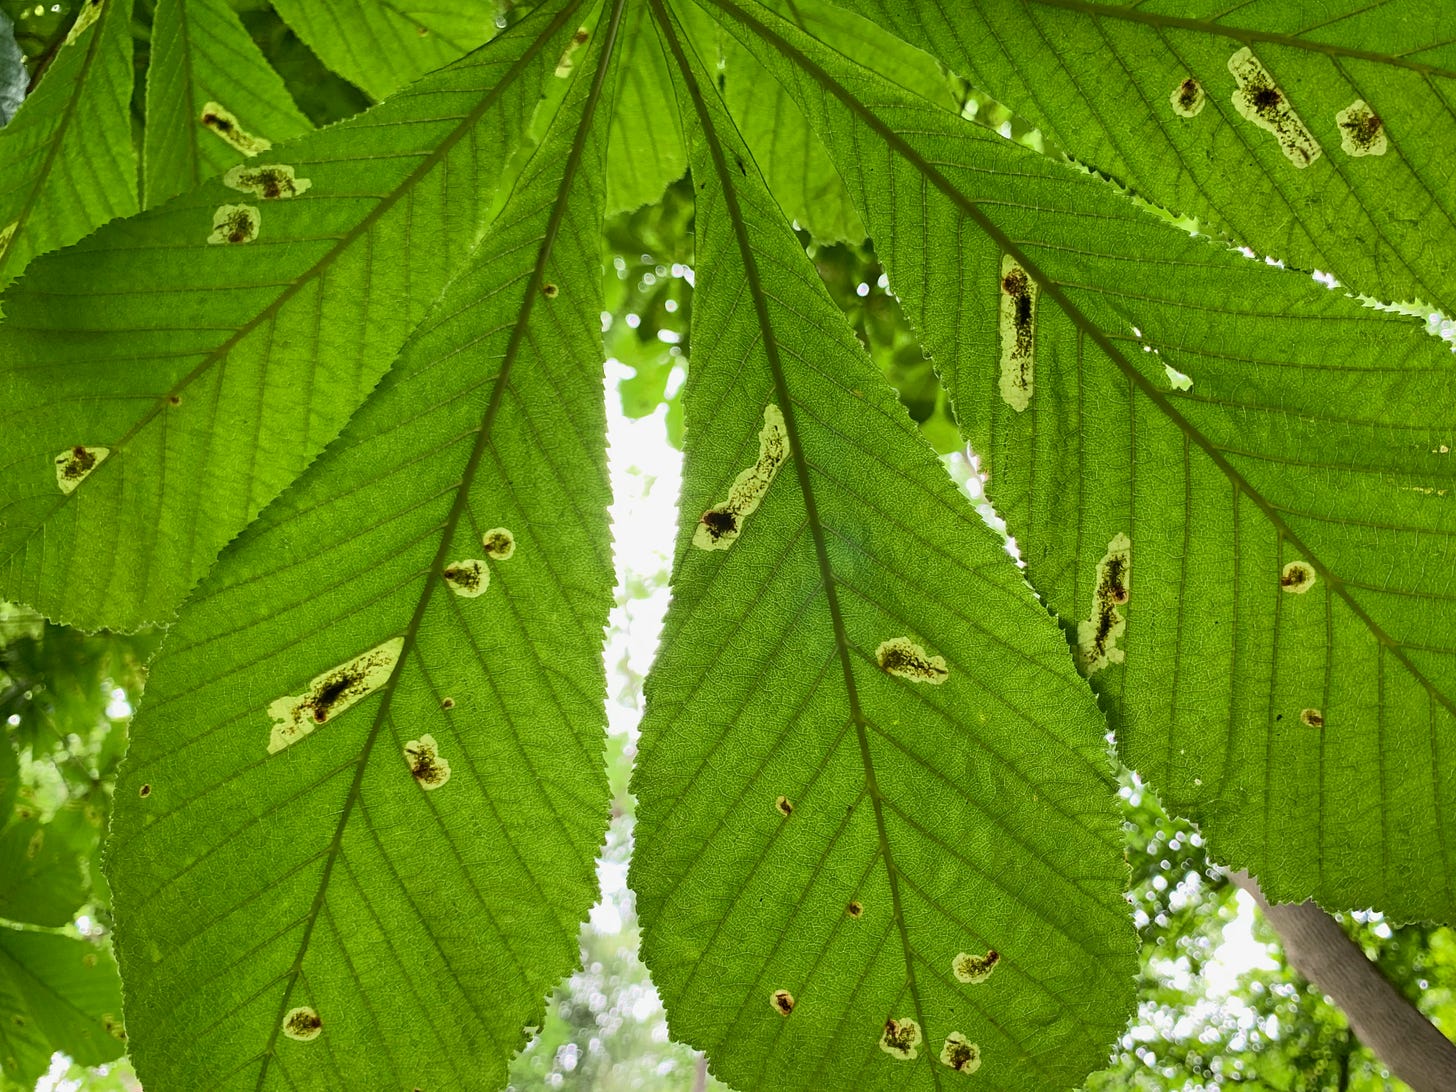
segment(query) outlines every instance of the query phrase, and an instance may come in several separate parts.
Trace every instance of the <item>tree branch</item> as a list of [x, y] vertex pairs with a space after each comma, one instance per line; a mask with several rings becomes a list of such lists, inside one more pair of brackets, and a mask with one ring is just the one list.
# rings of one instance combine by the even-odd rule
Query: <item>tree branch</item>
[[1418, 1092], [1456, 1092], [1456, 1047], [1392, 985], [1380, 970], [1345, 933], [1338, 922], [1312, 902], [1270, 905], [1252, 875], [1234, 870], [1229, 878], [1252, 897], [1279, 938], [1291, 966], [1326, 994], [1345, 1013], [1355, 1034], [1395, 1075]]

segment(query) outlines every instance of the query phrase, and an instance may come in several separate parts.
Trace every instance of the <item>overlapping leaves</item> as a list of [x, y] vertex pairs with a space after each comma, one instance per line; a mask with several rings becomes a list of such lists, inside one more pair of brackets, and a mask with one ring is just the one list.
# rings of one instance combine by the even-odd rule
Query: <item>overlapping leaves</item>
[[[599, 640], [608, 600], [597, 270], [602, 213], [650, 201], [688, 164], [698, 205], [683, 513], [667, 634], [651, 682], [639, 769], [638, 890], [648, 957], [678, 1036], [707, 1050], [715, 1072], [742, 1087], [942, 1087], [973, 1067], [987, 1088], [1067, 1086], [1099, 1060], [1130, 1003], [1130, 943], [1101, 719], [1078, 664], [1110, 710], [1124, 755], [1274, 894], [1449, 917], [1456, 695], [1451, 359], [1413, 324], [1174, 230], [1106, 184], [958, 120], [934, 65], [833, 6], [726, 0], [547, 0], [486, 45], [353, 121], [270, 148], [257, 144], [304, 125], [224, 4], [162, 0], [149, 85], [146, 178], [153, 197], [235, 170], [35, 265], [5, 300], [0, 568], [7, 593], [91, 626], [164, 617], [241, 530], [184, 610], [157, 663], [122, 784], [113, 860], [131, 1029], [142, 1077], [158, 1087], [466, 1087], [498, 1081], [551, 983], [572, 965], [604, 819]], [[1287, 26], [1265, 2], [1229, 15], [1067, 0], [891, 5], [854, 0], [1093, 165], [1170, 207], [1376, 295], [1440, 301], [1454, 253], [1434, 163], [1453, 142], [1441, 50], [1353, 12], [1322, 27]], [[948, 478], [826, 295], [790, 226], [798, 216], [814, 235], [870, 237], [947, 387], [1054, 622]], [[489, 36], [478, 4], [404, 16], [390, 4], [280, 0], [279, 9], [331, 66], [379, 98]], [[1270, 111], [1299, 110], [1321, 152], [1301, 167], [1235, 108], [1230, 54], [1247, 46], [1272, 75]], [[125, 48], [76, 61], [124, 5], [113, 0], [58, 61], [28, 124], [48, 133]], [[59, 200], [75, 217], [24, 255], [67, 242], [130, 205], [113, 178], [106, 206]], [[1384, 154], [1337, 151], [1348, 98], [1378, 108]], [[74, 161], [58, 128], [46, 177], [64, 182]], [[1177, 112], [1176, 90], [1191, 76], [1204, 108]], [[222, 93], [248, 72], [257, 100]]]

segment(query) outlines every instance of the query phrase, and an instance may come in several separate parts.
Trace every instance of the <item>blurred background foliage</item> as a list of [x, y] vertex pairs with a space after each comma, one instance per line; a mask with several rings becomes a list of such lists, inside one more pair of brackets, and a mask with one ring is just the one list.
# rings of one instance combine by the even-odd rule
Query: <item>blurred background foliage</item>
[[[47, 623], [22, 608], [0, 603], [0, 899], [0, 1088], [118, 1092], [140, 1088], [125, 1059], [119, 983], [108, 945], [113, 922], [99, 857], [129, 713], [142, 694], [145, 664], [161, 634], [86, 635]], [[1086, 1092], [1214, 1089], [1235, 1086], [1291, 1092], [1356, 1092], [1403, 1088], [1350, 1033], [1345, 1016], [1285, 965], [1273, 934], [1205, 851], [1196, 829], [1168, 816], [1129, 771], [1122, 775], [1132, 907], [1143, 939], [1140, 1008], [1103, 1070], [1087, 1079]], [[633, 802], [627, 791], [645, 675], [666, 601], [668, 559], [665, 550], [634, 560], [619, 553], [618, 608], [608, 638], [610, 732], [607, 761], [614, 792], [613, 821], [600, 864], [604, 896], [581, 935], [581, 968], [550, 997], [544, 1024], [512, 1067], [512, 1089], [697, 1090], [717, 1087], [698, 1054], [670, 1040], [660, 1003], [637, 953], [637, 920], [625, 879], [632, 838]], [[652, 205], [613, 218], [607, 226], [605, 340], [616, 399], [613, 427], [656, 429], [664, 459], [652, 466], [614, 466], [617, 526], [639, 519], [641, 505], [670, 514], [678, 479], [663, 468], [682, 441], [681, 393], [691, 353], [693, 191], [683, 179]], [[982, 482], [974, 458], [963, 452], [944, 393], [868, 244], [823, 243], [800, 231], [825, 285], [929, 442], [979, 501]], [[1456, 1037], [1456, 932], [1447, 926], [1393, 925], [1377, 915], [1346, 914], [1337, 919], [1384, 973], [1450, 1036]], [[319, 126], [347, 117], [369, 106], [367, 95], [325, 68], [264, 0], [231, 0], [248, 30], [283, 77], [299, 106]], [[80, 0], [46, 3], [0, 0], [0, 125], [64, 41]], [[946, 76], [963, 114], [1040, 149], [1041, 139], [1001, 107]], [[145, 72], [153, 0], [137, 0], [134, 28], [137, 72]], [[144, 81], [137, 80], [133, 117], [141, 131]], [[510, 3], [496, 6], [497, 26], [510, 19]]]

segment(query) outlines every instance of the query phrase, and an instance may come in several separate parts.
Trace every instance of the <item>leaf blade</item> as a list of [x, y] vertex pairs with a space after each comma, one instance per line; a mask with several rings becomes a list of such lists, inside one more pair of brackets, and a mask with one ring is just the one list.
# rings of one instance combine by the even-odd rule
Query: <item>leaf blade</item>
[[[1199, 820], [1221, 858], [1251, 870], [1280, 901], [1315, 897], [1331, 906], [1377, 905], [1400, 917], [1445, 918], [1453, 905], [1447, 874], [1452, 786], [1441, 774], [1456, 717], [1446, 594], [1424, 557], [1450, 558], [1452, 469], [1442, 407], [1453, 389], [1446, 348], [1406, 319], [1369, 312], [1347, 298], [1166, 227], [1102, 185], [983, 132], [933, 115], [870, 72], [845, 64], [783, 24], [715, 0], [777, 64], [827, 140], [876, 238], [954, 240], [929, 248], [893, 244], [882, 253], [891, 277], [955, 396], [963, 432], [992, 462], [991, 493], [1022, 545], [1032, 580], [1067, 622], [1073, 644], [1104, 621], [1119, 654], [1086, 661], [1128, 758], [1156, 783], [1168, 805]], [[997, 314], [1009, 301], [1004, 261], [1013, 258], [1041, 294], [1029, 307], [1038, 379], [1020, 409], [1006, 395], [1001, 364], [986, 349], [1006, 342]], [[1098, 590], [1118, 535], [1131, 536], [1132, 593], [1103, 601]], [[1284, 566], [1301, 561], [1314, 568], [1316, 595], [1293, 595]], [[893, 187], [925, 194], [890, 210], [866, 196]], [[1411, 884], [1395, 880], [1406, 869], [1428, 878]]]
[[[1067, 1083], [1096, 1064], [1129, 1003], [1131, 932], [1122, 914], [1123, 877], [1098, 718], [1045, 616], [843, 324], [716, 99], [659, 4], [653, 10], [677, 64], [698, 202], [694, 358], [688, 381], [683, 513], [667, 627], [651, 678], [634, 788], [640, 803], [631, 878], [644, 923], [644, 954], [663, 994], [674, 1034], [708, 1051], [715, 1074], [743, 1087], [933, 1087], [954, 1077], [940, 1056], [960, 1033], [985, 1053], [977, 1079], [1005, 1088]], [[901, 635], [950, 678], [928, 686], [895, 676], [894, 638]], [[1005, 961], [983, 994], [953, 976], [956, 955], [993, 948]], [[913, 1058], [901, 1060], [880, 1045], [888, 1019], [914, 1019], [923, 1038]], [[788, 450], [755, 507], [742, 504], [777, 436], [776, 410]], [[739, 538], [723, 551], [699, 543], [714, 510], [737, 514]], [[1047, 899], [1008, 875], [1027, 868], [1059, 894]], [[970, 618], [941, 589], [974, 590], [981, 609]], [[1018, 680], [1006, 688], [985, 665], [988, 656]], [[1024, 731], [1036, 734], [1038, 748], [1011, 745]], [[960, 909], [972, 883], [974, 911]]]
[[[271, 197], [257, 184], [213, 182], [40, 263], [6, 298], [7, 322], [0, 329], [0, 388], [7, 408], [0, 460], [9, 472], [0, 499], [0, 570], [7, 595], [79, 626], [127, 629], [168, 615], [226, 542], [307, 465], [365, 396], [475, 239], [509, 152], [524, 137], [537, 92], [569, 31], [577, 0], [560, 0], [542, 6], [482, 51], [379, 109], [282, 147], [261, 167], [308, 180]], [[57, 488], [57, 463], [75, 445], [106, 449], [83, 479]], [[229, 246], [218, 222], [251, 208], [253, 242]], [[268, 432], [301, 439], [282, 445], [264, 442]], [[156, 262], [156, 250], [172, 251], [175, 261]]]
[[[542, 993], [577, 961], [576, 930], [597, 895], [593, 861], [606, 827], [607, 789], [601, 762], [604, 682], [600, 643], [613, 585], [607, 540], [598, 266], [610, 69], [582, 71], [478, 253], [337, 444], [237, 542], [183, 614], [155, 666], [124, 771], [110, 858], [136, 1063], [147, 1080], [213, 1087], [469, 1086], [500, 1083], [529, 1023], [539, 1023]], [[621, 15], [619, 2], [592, 50], [611, 50]], [[360, 651], [377, 669], [337, 682]], [[473, 586], [454, 575], [476, 555]], [[219, 992], [218, 973], [246, 981]]]

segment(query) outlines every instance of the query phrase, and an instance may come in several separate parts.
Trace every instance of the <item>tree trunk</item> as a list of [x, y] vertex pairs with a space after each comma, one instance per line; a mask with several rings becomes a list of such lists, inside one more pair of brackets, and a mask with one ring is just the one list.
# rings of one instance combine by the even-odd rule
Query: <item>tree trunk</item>
[[1230, 872], [1230, 879], [1253, 897], [1268, 923], [1280, 939], [1290, 966], [1330, 997], [1345, 1014], [1355, 1035], [1398, 1077], [1417, 1092], [1456, 1092], [1456, 1047], [1392, 985], [1332, 917], [1312, 902], [1270, 905], [1254, 879], [1244, 871]]

